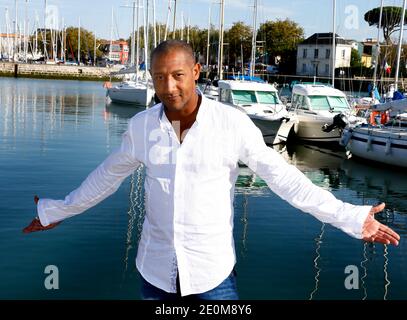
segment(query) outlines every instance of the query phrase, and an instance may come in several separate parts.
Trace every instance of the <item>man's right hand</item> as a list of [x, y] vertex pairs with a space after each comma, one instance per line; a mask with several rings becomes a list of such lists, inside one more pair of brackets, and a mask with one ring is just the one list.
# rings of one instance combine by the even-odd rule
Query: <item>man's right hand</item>
[[[38, 217], [36, 217], [28, 226], [23, 229], [23, 233], [30, 233], [39, 231], [43, 231], [51, 229], [55, 227], [61, 223], [61, 222], [54, 223], [47, 226], [46, 227], [42, 226], [42, 225]], [[34, 200], [35, 204], [37, 204], [39, 200], [39, 197], [35, 195]]]

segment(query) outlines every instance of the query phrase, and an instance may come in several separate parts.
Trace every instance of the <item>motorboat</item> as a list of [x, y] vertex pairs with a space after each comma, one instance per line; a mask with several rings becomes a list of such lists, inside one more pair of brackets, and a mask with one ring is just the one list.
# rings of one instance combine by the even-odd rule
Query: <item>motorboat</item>
[[281, 101], [278, 95], [278, 92], [274, 85], [266, 83], [242, 80], [218, 80], [219, 96], [219, 101], [223, 103], [234, 107], [248, 115], [254, 123], [262, 132], [265, 142], [269, 144], [277, 144], [283, 142], [284, 138], [278, 136], [278, 132], [282, 123], [289, 120], [287, 111], [285, 106]]
[[293, 86], [292, 93], [291, 104], [289, 108], [289, 117], [296, 120], [294, 127], [294, 133], [298, 139], [303, 140], [317, 142], [339, 142], [342, 132], [342, 128], [335, 128], [331, 130], [324, 130], [328, 125], [333, 123], [334, 117], [339, 114], [345, 115], [349, 123], [354, 125], [366, 122], [364, 118], [356, 117], [356, 110], [352, 108], [348, 102], [345, 94], [341, 91], [329, 86], [320, 84], [297, 84]]

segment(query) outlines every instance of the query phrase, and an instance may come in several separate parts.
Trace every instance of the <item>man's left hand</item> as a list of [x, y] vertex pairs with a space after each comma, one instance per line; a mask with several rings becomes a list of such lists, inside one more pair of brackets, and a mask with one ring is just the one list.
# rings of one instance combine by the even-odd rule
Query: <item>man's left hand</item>
[[374, 218], [374, 214], [381, 212], [385, 207], [385, 203], [380, 203], [382, 204], [372, 207], [372, 208], [363, 226], [362, 235], [364, 240], [368, 242], [374, 242], [386, 244], [392, 244], [397, 246], [400, 240], [400, 236], [390, 228], [379, 222]]

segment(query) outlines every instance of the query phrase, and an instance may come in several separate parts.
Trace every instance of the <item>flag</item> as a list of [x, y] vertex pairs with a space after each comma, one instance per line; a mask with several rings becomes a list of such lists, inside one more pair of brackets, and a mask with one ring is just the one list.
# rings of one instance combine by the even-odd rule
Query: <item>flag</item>
[[386, 62], [388, 61], [385, 61], [384, 68], [386, 74], [389, 75], [390, 75], [391, 71], [391, 66]]

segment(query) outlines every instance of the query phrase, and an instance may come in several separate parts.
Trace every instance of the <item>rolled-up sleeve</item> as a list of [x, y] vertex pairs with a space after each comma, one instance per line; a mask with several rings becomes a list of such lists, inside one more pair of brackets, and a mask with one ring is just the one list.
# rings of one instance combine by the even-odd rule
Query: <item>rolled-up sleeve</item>
[[77, 215], [94, 206], [115, 192], [127, 176], [128, 176], [140, 165], [140, 161], [135, 157], [135, 144], [132, 127], [132, 121], [130, 121], [127, 131], [123, 134], [122, 139], [121, 146], [113, 152], [92, 172], [88, 176], [79, 187], [67, 195], [64, 200], [40, 199], [37, 205], [37, 211], [42, 225], [46, 226], [52, 223], [58, 222], [70, 217]]
[[349, 204], [338, 199], [330, 192], [314, 184], [299, 170], [294, 166], [287, 163], [283, 157], [273, 149], [268, 147], [264, 142], [261, 132], [251, 121], [246, 115], [241, 121], [240, 140], [239, 146], [240, 150], [240, 159], [244, 163], [264, 180], [272, 191], [295, 207], [314, 216], [322, 222], [329, 223], [355, 238], [361, 239], [363, 225], [372, 206], [361, 206]]

